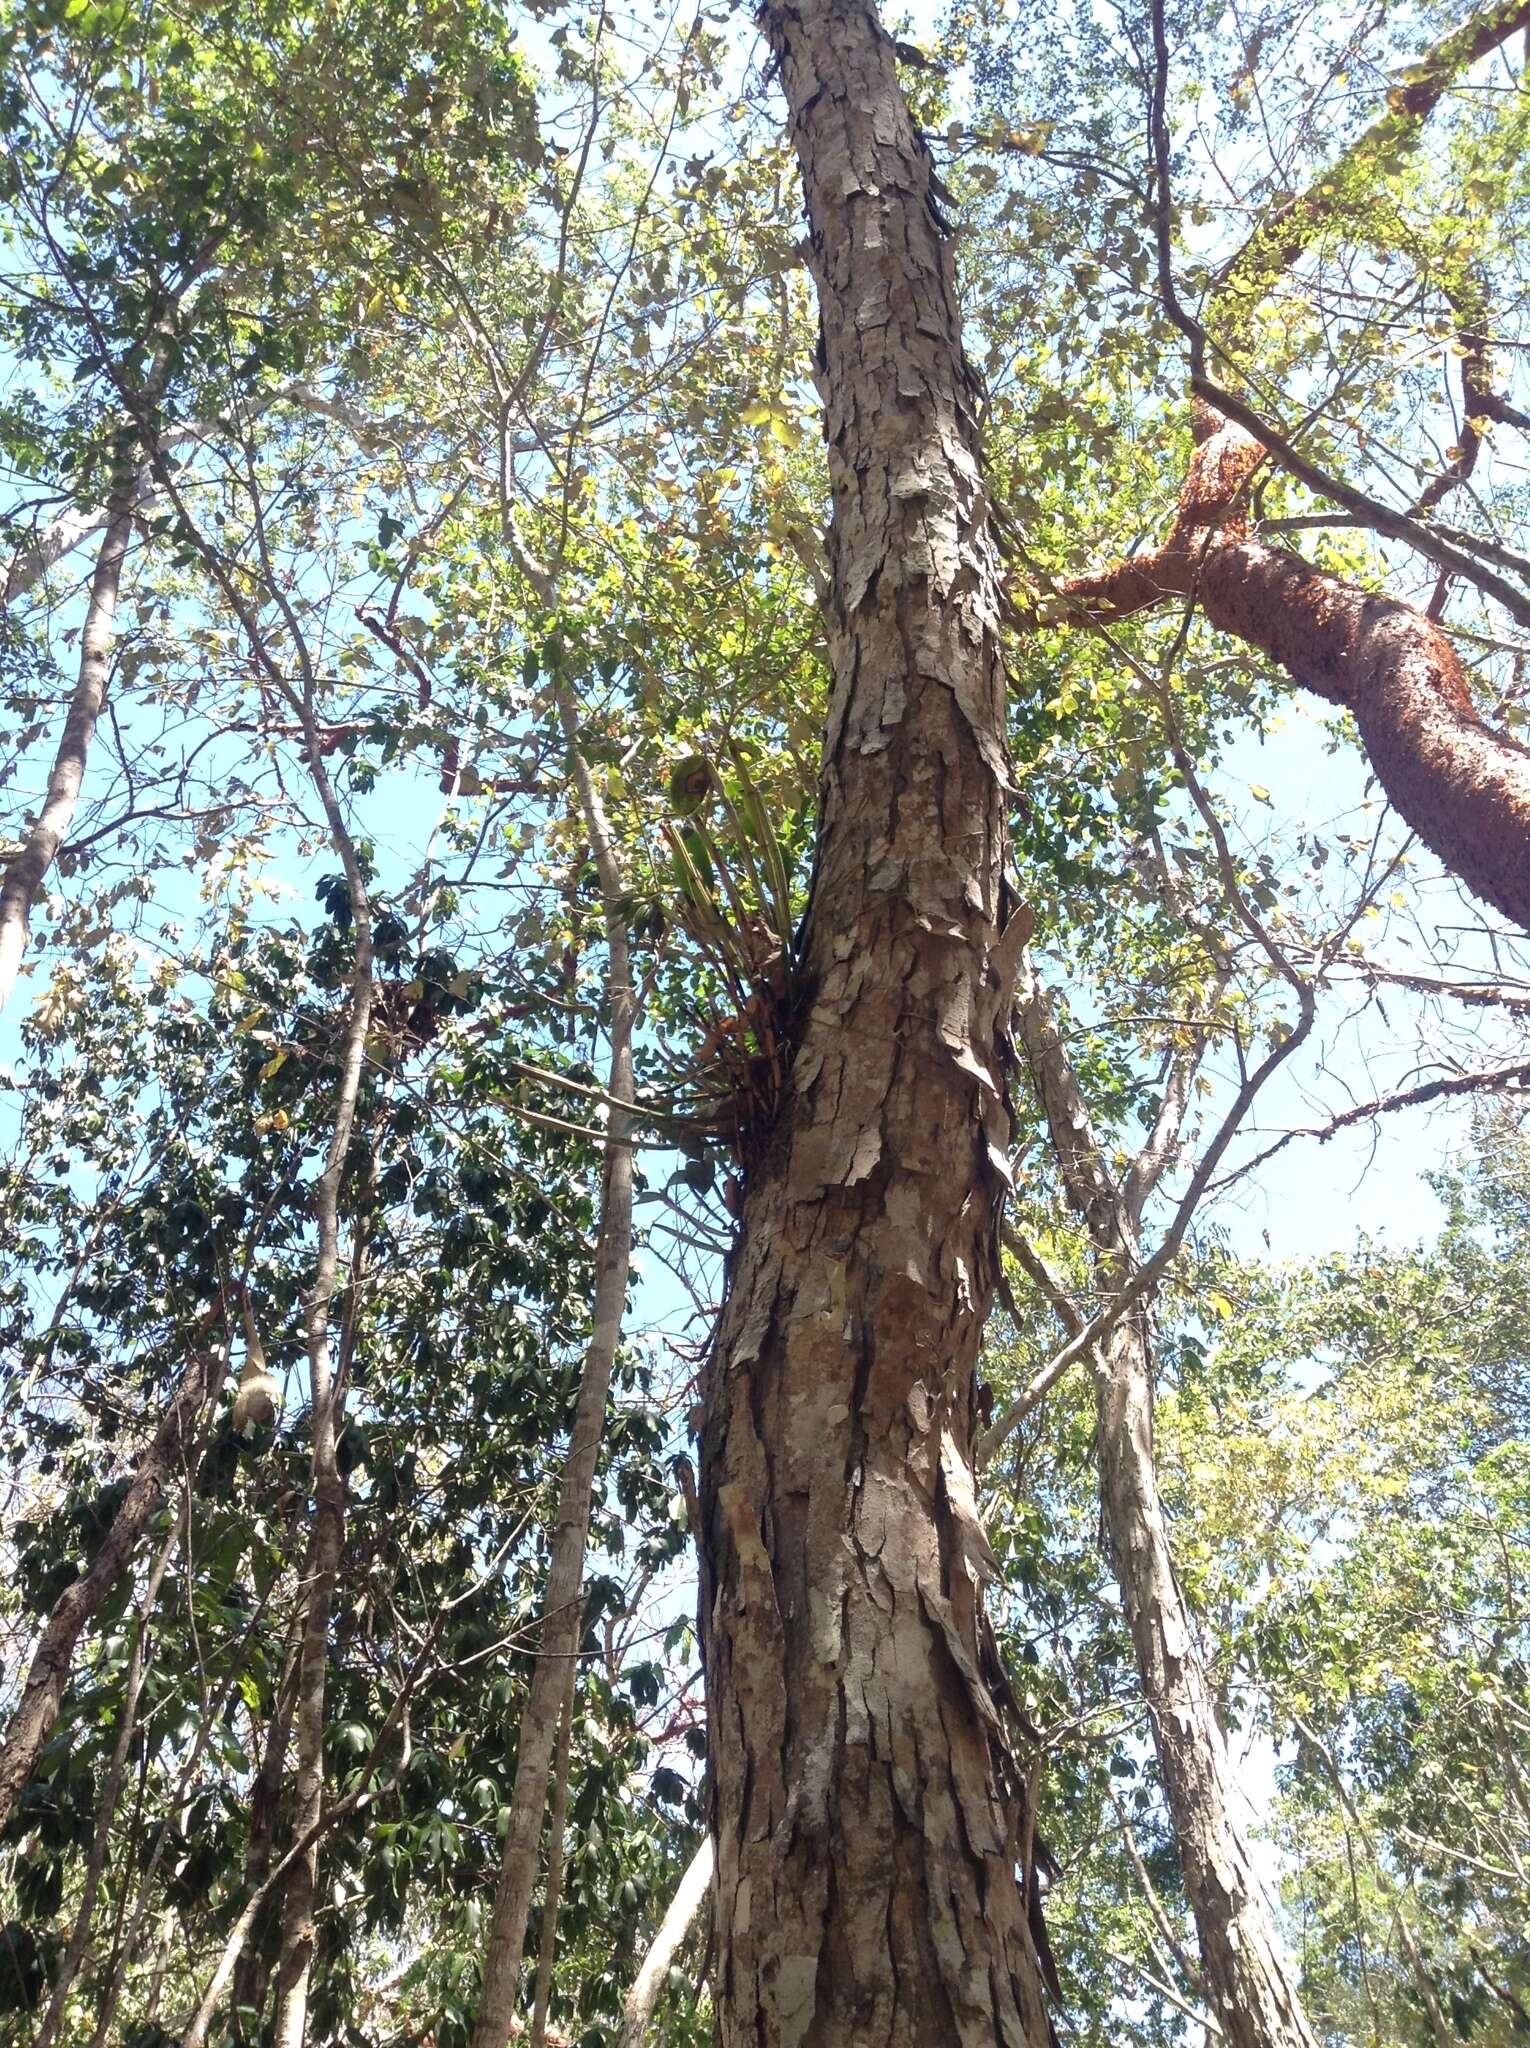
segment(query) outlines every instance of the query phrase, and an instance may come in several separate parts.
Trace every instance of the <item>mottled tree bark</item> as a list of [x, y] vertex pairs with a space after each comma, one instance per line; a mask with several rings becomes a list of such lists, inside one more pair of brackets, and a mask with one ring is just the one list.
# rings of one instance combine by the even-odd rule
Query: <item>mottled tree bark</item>
[[216, 1352], [194, 1351], [180, 1383], [138, 1467], [106, 1537], [86, 1572], [59, 1595], [44, 1627], [17, 1705], [0, 1744], [0, 1828], [5, 1824], [34, 1769], [39, 1752], [56, 1719], [70, 1673], [73, 1651], [82, 1631], [130, 1563], [142, 1531], [161, 1500], [167, 1480], [179, 1464], [205, 1406], [216, 1398], [226, 1369], [227, 1347]]
[[1237, 509], [1239, 494], [1264, 452], [1241, 428], [1196, 405], [1197, 445], [1171, 536], [1163, 548], [1104, 572], [1069, 580], [1064, 593], [1082, 611], [1114, 618], [1175, 596], [1197, 598], [1211, 624], [1269, 655], [1305, 687], [1353, 714], [1374, 772], [1392, 804], [1435, 854], [1475, 893], [1523, 928], [1530, 929], [1530, 749], [1489, 727], [1477, 711], [1462, 667], [1447, 634], [1416, 609], [1326, 575], [1298, 557], [1255, 540]]
[[721, 2048], [1044, 2045], [1049, 2032], [1023, 1882], [1021, 1792], [988, 1676], [980, 1587], [989, 1565], [971, 1483], [975, 1357], [994, 1282], [1010, 1126], [1001, 1056], [1020, 930], [1006, 894], [1005, 680], [998, 637], [1000, 586], [946, 228], [928, 154], [899, 88], [893, 47], [868, 0], [799, 0], [766, 8], [804, 182], [822, 324], [822, 370], [833, 509], [829, 630], [833, 688], [824, 749], [815, 876], [800, 952], [796, 1052], [773, 1128], [747, 1162], [741, 1230], [706, 1387], [702, 1485], [702, 1620], [709, 1720], [717, 1959], [713, 1988]]
[[[515, 2020], [527, 1924], [558, 1727], [582, 1628], [584, 1569], [591, 1504], [612, 1372], [625, 1310], [632, 1244], [633, 1168], [630, 1114], [614, 1105], [609, 1110], [592, 1321], [559, 1494], [536, 1662], [519, 1734], [510, 1816], [485, 1959], [484, 1979], [473, 2039], [475, 2048], [504, 2048]], [[614, 1104], [633, 1101], [632, 1036], [636, 1015], [623, 900], [624, 886], [597, 786], [577, 745], [577, 708], [564, 696], [559, 708], [570, 749], [574, 777], [605, 903], [611, 1045], [609, 1094]]]
[[[1231, 2048], [1317, 2048], [1294, 1971], [1271, 1913], [1234, 1806], [1234, 1773], [1190, 1610], [1174, 1571], [1170, 1533], [1157, 1485], [1153, 1414], [1155, 1369], [1148, 1303], [1135, 1303], [1092, 1356], [1101, 1503], [1113, 1564], [1132, 1638], [1184, 1880], [1198, 1934], [1205, 1994]], [[1107, 1166], [1069, 1060], [1039, 985], [1027, 966], [1019, 1015], [1022, 1041], [1069, 1201], [1085, 1226], [1100, 1288], [1107, 1300], [1133, 1277], [1140, 1264], [1138, 1217]]]

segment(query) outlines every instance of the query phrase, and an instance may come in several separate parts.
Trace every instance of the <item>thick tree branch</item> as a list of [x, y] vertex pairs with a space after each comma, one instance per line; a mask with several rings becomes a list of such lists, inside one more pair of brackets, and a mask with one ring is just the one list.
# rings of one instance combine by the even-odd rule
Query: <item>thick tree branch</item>
[[1121, 616], [1172, 596], [1198, 598], [1209, 622], [1279, 661], [1302, 685], [1353, 714], [1373, 768], [1394, 807], [1429, 846], [1473, 891], [1524, 928], [1530, 929], [1530, 749], [1492, 730], [1478, 713], [1455, 649], [1437, 625], [1407, 605], [1359, 589], [1252, 538], [1238, 505], [1244, 486], [1266, 452], [1262, 443], [1206, 406], [1195, 407], [1197, 443], [1169, 540], [1159, 550], [1102, 573], [1070, 580], [1064, 592], [1087, 616]]

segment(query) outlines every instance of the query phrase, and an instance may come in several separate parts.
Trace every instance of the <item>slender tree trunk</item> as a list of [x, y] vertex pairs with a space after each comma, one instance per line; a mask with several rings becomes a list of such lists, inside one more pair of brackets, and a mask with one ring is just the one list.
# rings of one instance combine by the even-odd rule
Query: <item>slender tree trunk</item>
[[131, 1915], [118, 1914], [106, 1981], [102, 1988], [96, 2022], [88, 2048], [104, 2048], [111, 2037], [120, 1998], [136, 1966], [149, 1919], [155, 1878], [175, 1828], [176, 1817], [186, 1814], [206, 1749], [237, 1682], [239, 1660], [237, 1655], [230, 1659], [230, 1672], [215, 1695], [203, 1698], [195, 1739], [178, 1772], [177, 1783], [168, 1811], [155, 1830], [150, 1855], [140, 1871]]
[[567, 1677], [554, 1771], [553, 1792], [549, 1822], [542, 1926], [528, 2048], [545, 2048], [547, 2018], [557, 1947], [557, 1920], [562, 1884], [571, 1754], [571, 1731], [577, 1672], [571, 1661]]
[[1530, 931], [1530, 748], [1490, 727], [1476, 710], [1464, 671], [1445, 632], [1417, 610], [1322, 573], [1299, 557], [1252, 539], [1237, 500], [1265, 451], [1253, 437], [1197, 401], [1194, 417], [1198, 442], [1170, 538], [1162, 548], [1104, 572], [1073, 579], [1063, 588], [1082, 611], [1116, 617], [1176, 596], [1198, 598], [1209, 622], [1285, 666], [1300, 684], [1353, 714], [1373, 770], [1392, 804], [1439, 858], [1481, 898]]
[[99, 1797], [96, 1827], [85, 1868], [81, 1897], [68, 1943], [56, 1974], [52, 1995], [33, 2048], [53, 2048], [72, 1986], [89, 1943], [96, 1901], [105, 1866], [133, 1735], [138, 1725], [138, 1705], [147, 1664], [149, 1636], [153, 1609], [171, 1554], [180, 1539], [181, 1526], [178, 1518], [153, 1564], [143, 1594], [141, 1614], [134, 1635], [124, 1687], [118, 1730], [108, 1771]]
[[1116, 1328], [1095, 1365], [1101, 1494], [1114, 1565], [1132, 1637], [1184, 1879], [1197, 1928], [1205, 1994], [1231, 2048], [1317, 2048], [1293, 1969], [1235, 1814], [1236, 1778], [1189, 1610], [1173, 1568], [1168, 1529], [1157, 1487], [1153, 1439], [1153, 1365], [1146, 1311], [1139, 1304]]
[[301, 707], [312, 773], [347, 880], [355, 939], [355, 957], [330, 1142], [316, 1190], [318, 1240], [315, 1273], [305, 1304], [305, 1331], [310, 1371], [313, 1519], [295, 1714], [297, 1747], [292, 1816], [293, 1840], [307, 1843], [286, 1874], [273, 2048], [303, 2048], [315, 1939], [315, 1905], [324, 1786], [323, 1742], [331, 1613], [344, 1545], [346, 1484], [337, 1462], [340, 1398], [332, 1367], [330, 1316], [339, 1268], [340, 1190], [353, 1128], [372, 1002], [373, 949], [370, 907], [359, 859], [322, 758], [310, 687]]
[[[1112, 1560], [1133, 1642], [1188, 1898], [1198, 1931], [1205, 1994], [1231, 2048], [1317, 2048], [1299, 1989], [1234, 1810], [1235, 1777], [1190, 1613], [1174, 1570], [1168, 1524], [1158, 1492], [1153, 1428], [1154, 1364], [1148, 1304], [1139, 1301], [1093, 1354], [1101, 1500]], [[1133, 1277], [1141, 1260], [1136, 1220], [1108, 1169], [1064, 1045], [1027, 963], [1026, 994], [1019, 1011], [1022, 1039], [1069, 1201], [1085, 1225], [1102, 1294], [1111, 1296]]]
[[181, 1458], [205, 1406], [215, 1400], [226, 1370], [227, 1349], [215, 1353], [195, 1350], [168, 1409], [140, 1463], [110, 1529], [88, 1570], [59, 1596], [44, 1627], [19, 1699], [0, 1746], [0, 1828], [9, 1818], [56, 1718], [69, 1677], [74, 1649], [81, 1632], [129, 1565], [143, 1528], [159, 1504], [166, 1483]]
[[625, 1999], [618, 2048], [643, 2048], [654, 2011], [675, 1957], [697, 1917], [712, 1883], [713, 1853], [711, 1838], [705, 1835], [682, 1876], [652, 1944]]
[[[326, 1368], [316, 1383], [312, 1414], [314, 1517], [306, 1563], [306, 1600], [296, 1703], [297, 1751], [292, 1807], [294, 1838], [302, 1838], [317, 1826], [323, 1810], [323, 1748], [330, 1627], [334, 1595], [344, 1544], [346, 1489], [334, 1455], [338, 1433], [333, 1382], [329, 1376]], [[315, 1838], [288, 1869], [282, 1896], [282, 1929], [277, 1971], [276, 2048], [302, 2048], [316, 1934], [315, 1907], [320, 1846]]]
[[[610, 1382], [626, 1301], [631, 1251], [633, 1178], [629, 1115], [615, 1106], [609, 1112], [593, 1315], [550, 1548], [549, 1571], [537, 1658], [520, 1730], [510, 1816], [489, 1938], [473, 2048], [504, 2048], [514, 2024], [530, 1901], [535, 1878], [553, 1752], [571, 1661], [577, 1656], [582, 1622], [582, 1589], [590, 1507]], [[632, 1032], [636, 1015], [625, 920], [620, 908], [623, 884], [598, 792], [577, 744], [576, 709], [566, 698], [559, 704], [583, 813], [605, 900], [611, 1044], [609, 1093], [616, 1103], [633, 1100]]]
[[868, 0], [797, 0], [765, 10], [803, 176], [818, 294], [833, 517], [829, 635], [833, 687], [824, 750], [814, 884], [800, 949], [796, 1050], [774, 1125], [746, 1158], [742, 1227], [706, 1384], [700, 1546], [714, 1838], [717, 2032], [721, 2048], [1045, 2046], [1049, 2031], [1022, 1881], [1023, 1783], [986, 1678], [981, 1583], [991, 1568], [973, 1497], [974, 1362], [997, 1271], [997, 1218], [1008, 1184], [1004, 1046], [1020, 932], [1006, 889], [1006, 684], [999, 643], [1000, 576], [981, 473], [976, 384], [963, 353], [950, 238], [928, 152], [902, 97], [893, 46]]
[[157, 2025], [159, 2009], [175, 1926], [174, 1910], [168, 1910], [162, 1915], [159, 1935], [156, 1945], [153, 1973], [144, 2009], [144, 2026]]
[[[259, 1769], [251, 1791], [249, 1828], [245, 1856], [245, 1896], [254, 1896], [261, 1891], [271, 1867], [279, 1804], [296, 1695], [296, 1661], [285, 1664], [279, 1679]], [[236, 2013], [242, 2008], [259, 2012], [264, 2010], [269, 1974], [266, 1940], [271, 1919], [264, 1911], [249, 1932], [234, 1972], [230, 2001]], [[300, 1655], [300, 1633], [291, 1656]]]
[[31, 911], [74, 816], [95, 727], [105, 699], [110, 666], [113, 629], [121, 572], [131, 537], [137, 482], [130, 468], [122, 469], [108, 504], [104, 535], [98, 553], [80, 645], [77, 679], [41, 809], [25, 838], [22, 850], [6, 864], [0, 888], [0, 1009], [4, 1008], [14, 988], [27, 943]]

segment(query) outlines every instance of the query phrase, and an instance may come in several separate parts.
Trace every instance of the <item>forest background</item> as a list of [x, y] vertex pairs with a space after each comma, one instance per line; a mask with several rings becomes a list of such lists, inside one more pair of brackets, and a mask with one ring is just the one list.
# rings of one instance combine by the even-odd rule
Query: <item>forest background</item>
[[[212, 5], [179, 18], [129, 0], [9, 0], [3, 166], [5, 881], [0, 896], [0, 1362], [3, 1420], [0, 2040], [464, 2045], [705, 2039], [731, 1938], [703, 1895], [707, 1732], [691, 1543], [711, 1513], [692, 1468], [726, 1260], [792, 1080], [836, 617], [849, 610], [819, 419], [838, 371], [823, 350], [779, 48], [736, 8]], [[1511, 768], [1527, 718], [1526, 9], [979, 5], [889, 24], [956, 276], [1006, 607], [1015, 1123], [989, 1151], [1007, 1190], [1004, 1273], [984, 1341], [964, 1540], [991, 1619], [1019, 1868], [1059, 2029], [1080, 2042], [1512, 2042], [1530, 2038], [1526, 1633], [1526, 839], [1419, 802], [1375, 709], [1240, 628], [1206, 573], [1124, 600], [1119, 570], [1192, 533], [1212, 401], [1259, 443], [1204, 528], [1426, 615]]]

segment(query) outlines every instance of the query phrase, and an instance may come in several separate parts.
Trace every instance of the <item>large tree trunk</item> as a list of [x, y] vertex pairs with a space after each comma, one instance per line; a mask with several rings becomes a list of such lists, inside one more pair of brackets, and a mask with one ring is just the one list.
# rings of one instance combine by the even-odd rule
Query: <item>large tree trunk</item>
[[1525, 929], [1530, 929], [1530, 749], [1489, 727], [1475, 708], [1464, 672], [1447, 635], [1421, 612], [1323, 573], [1296, 556], [1253, 540], [1237, 509], [1240, 493], [1265, 451], [1245, 430], [1196, 403], [1197, 446], [1170, 538], [1161, 549], [1101, 573], [1070, 580], [1064, 591], [1081, 610], [1117, 617], [1175, 596], [1198, 598], [1210, 623], [1268, 654], [1307, 688], [1352, 712], [1375, 774], [1393, 805], [1436, 855], [1477, 894]]
[[833, 527], [832, 672], [813, 893], [802, 941], [796, 1053], [773, 1127], [747, 1162], [742, 1227], [706, 1387], [702, 1489], [702, 1608], [716, 1858], [716, 2010], [721, 2048], [1046, 2044], [1048, 2027], [1022, 1878], [1020, 1790], [986, 1671], [980, 1580], [988, 1568], [973, 1492], [974, 1363], [994, 1281], [1009, 1129], [1001, 1055], [1022, 918], [1006, 921], [1005, 680], [998, 638], [1000, 590], [946, 227], [939, 214], [929, 156], [904, 104], [891, 43], [867, 0], [799, 0], [766, 9], [802, 168], [821, 312]]
[[[556, 1737], [582, 1630], [582, 1595], [589, 1516], [610, 1384], [626, 1303], [632, 1244], [633, 1173], [630, 1114], [614, 1105], [609, 1112], [592, 1321], [559, 1495], [537, 1657], [520, 1730], [510, 1815], [486, 1956], [473, 2048], [504, 2048], [516, 2017], [520, 1974]], [[566, 697], [559, 703], [582, 809], [606, 904], [607, 980], [611, 1014], [610, 1097], [618, 1104], [633, 1100], [632, 1034], [635, 1018], [621, 875], [595, 781], [577, 746], [577, 716]]]
[[43, 1629], [22, 1692], [0, 1746], [0, 1827], [4, 1826], [33, 1771], [39, 1753], [55, 1721], [68, 1682], [74, 1649], [80, 1634], [129, 1565], [143, 1529], [160, 1502], [167, 1480], [178, 1466], [205, 1406], [216, 1398], [226, 1369], [226, 1346], [217, 1352], [195, 1351], [100, 1548], [87, 1571], [60, 1594]]
[[137, 483], [131, 469], [121, 468], [104, 520], [105, 532], [97, 557], [81, 638], [77, 678], [42, 805], [18, 852], [6, 865], [0, 889], [0, 1009], [4, 1008], [14, 988], [27, 943], [32, 908], [73, 819], [96, 726], [106, 696], [116, 607], [123, 564], [131, 538]]
[[[1148, 1304], [1138, 1301], [1091, 1356], [1097, 1410], [1100, 1495], [1111, 1555], [1133, 1641], [1187, 1894], [1197, 1929], [1206, 1996], [1231, 2048], [1317, 2048], [1297, 1984], [1235, 1814], [1233, 1770], [1191, 1615], [1175, 1573], [1168, 1525], [1158, 1492], [1153, 1428], [1154, 1362]], [[1069, 1202], [1085, 1226], [1102, 1295], [1108, 1299], [1132, 1281], [1141, 1263], [1137, 1216], [1106, 1165], [1070, 1060], [1029, 962], [1019, 1017], [1022, 1040]]]

